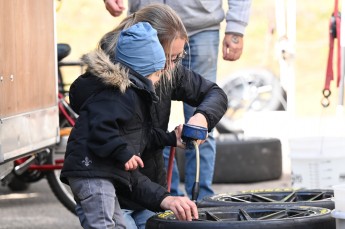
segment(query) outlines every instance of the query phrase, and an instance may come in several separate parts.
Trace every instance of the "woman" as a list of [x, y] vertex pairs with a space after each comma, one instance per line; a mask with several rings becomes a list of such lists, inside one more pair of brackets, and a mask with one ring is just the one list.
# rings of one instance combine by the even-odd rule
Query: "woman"
[[[196, 108], [195, 112], [188, 122], [190, 124], [206, 127], [210, 131], [212, 130], [224, 114], [227, 107], [227, 99], [226, 95], [220, 87], [197, 74], [183, 67], [180, 62], [184, 55], [184, 47], [188, 40], [186, 31], [181, 20], [173, 10], [169, 6], [161, 4], [153, 4], [145, 7], [124, 19], [114, 30], [104, 35], [99, 44], [99, 48], [107, 55], [111, 57], [115, 57], [115, 50], [120, 32], [139, 22], [148, 22], [157, 32], [158, 38], [165, 52], [166, 58], [165, 73], [155, 88], [158, 99], [157, 103], [154, 103], [151, 110], [153, 119], [152, 122], [153, 127], [167, 130], [169, 119], [172, 100], [182, 101]], [[146, 220], [155, 213], [136, 201], [135, 194], [128, 198], [128, 193], [116, 192], [122, 209], [124, 210], [126, 223], [129, 228], [144, 228]], [[141, 158], [145, 164], [144, 168], [140, 168], [140, 172], [146, 176], [152, 181], [164, 187], [166, 186], [166, 175], [162, 153], [163, 148], [158, 150], [148, 147], [142, 153]], [[179, 219], [191, 219], [193, 214], [193, 209], [187, 200], [187, 197], [174, 197], [168, 196], [161, 204], [162, 208], [172, 210]]]

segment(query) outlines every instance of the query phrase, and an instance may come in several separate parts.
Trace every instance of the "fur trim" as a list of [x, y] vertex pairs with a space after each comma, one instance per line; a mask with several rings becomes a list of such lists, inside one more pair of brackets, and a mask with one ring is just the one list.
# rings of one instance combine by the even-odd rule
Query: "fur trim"
[[128, 74], [128, 70], [119, 63], [115, 64], [110, 60], [109, 56], [102, 51], [94, 51], [89, 53], [82, 56], [82, 60], [87, 66], [87, 70], [101, 79], [104, 84], [117, 87], [123, 94], [127, 88], [131, 85]]

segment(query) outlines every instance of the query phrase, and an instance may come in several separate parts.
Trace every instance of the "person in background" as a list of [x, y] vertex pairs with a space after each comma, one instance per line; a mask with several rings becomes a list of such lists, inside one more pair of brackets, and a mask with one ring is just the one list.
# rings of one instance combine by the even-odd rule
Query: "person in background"
[[128, 226], [124, 219], [118, 199], [119, 194], [152, 211], [172, 210], [179, 220], [191, 220], [198, 217], [197, 207], [194, 202], [186, 198], [172, 197], [164, 187], [151, 181], [145, 176], [139, 172], [138, 167], [144, 168], [144, 163], [141, 157], [144, 151], [149, 149], [148, 154], [167, 145], [185, 148], [181, 141], [182, 125], [176, 127], [174, 131], [169, 133], [161, 129], [152, 127], [151, 107], [158, 99], [153, 86], [158, 83], [166, 66], [166, 59], [164, 50], [158, 39], [156, 30], [147, 22], [139, 22], [121, 31], [119, 37], [113, 36], [109, 42], [116, 40], [116, 46], [112, 55], [110, 56], [100, 50], [93, 51], [83, 56], [83, 60], [87, 66], [87, 72], [74, 81], [70, 89], [70, 102], [72, 107], [79, 115], [68, 141], [64, 163], [61, 173], [61, 180], [70, 185], [77, 204], [76, 210], [83, 228], [127, 228]]
[[[181, 18], [187, 30], [189, 38], [189, 43], [185, 48], [187, 54], [182, 63], [186, 67], [201, 75], [212, 82], [216, 82], [217, 71], [218, 51], [220, 39], [219, 35], [220, 24], [225, 18], [226, 22], [225, 32], [222, 44], [222, 54], [224, 60], [233, 61], [238, 60], [241, 56], [243, 49], [243, 38], [250, 14], [251, 0], [228, 0], [228, 9], [225, 15], [222, 6], [222, 0], [206, 1], [208, 0], [128, 0], [128, 13], [131, 14], [143, 7], [155, 2], [163, 3], [170, 6]], [[212, 134], [209, 134], [207, 141], [200, 146], [200, 185], [200, 190], [199, 199], [214, 194], [212, 187], [212, 182], [214, 171], [216, 151], [216, 144]], [[195, 150], [186, 150], [185, 179], [185, 190], [190, 198], [192, 194], [192, 189], [195, 178]], [[105, 6], [111, 15], [115, 17], [121, 15], [126, 9], [122, 0], [104, 0]], [[180, 179], [176, 163], [174, 163], [171, 190], [172, 195], [185, 195], [179, 188]], [[195, 107], [184, 103], [184, 110], [185, 122], [187, 123], [195, 111]], [[166, 147], [164, 151], [165, 163], [167, 167], [170, 148]]]

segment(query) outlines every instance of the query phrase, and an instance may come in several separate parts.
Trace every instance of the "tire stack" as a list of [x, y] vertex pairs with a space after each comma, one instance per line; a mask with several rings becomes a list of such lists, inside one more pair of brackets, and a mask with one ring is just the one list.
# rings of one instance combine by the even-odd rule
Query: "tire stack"
[[[282, 153], [280, 140], [275, 138], [247, 138], [239, 139], [235, 134], [220, 134], [216, 139], [216, 156], [213, 183], [244, 183], [257, 182], [278, 179], [282, 176]], [[181, 181], [184, 181], [184, 172], [185, 162], [184, 153], [179, 149], [177, 149], [176, 158], [180, 174]]]

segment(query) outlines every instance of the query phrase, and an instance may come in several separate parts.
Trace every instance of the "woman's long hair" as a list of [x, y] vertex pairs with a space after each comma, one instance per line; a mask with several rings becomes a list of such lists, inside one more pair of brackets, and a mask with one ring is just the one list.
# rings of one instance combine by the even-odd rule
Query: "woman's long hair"
[[[171, 46], [172, 42], [176, 39], [183, 39], [188, 43], [188, 36], [185, 28], [180, 18], [172, 8], [166, 5], [156, 3], [158, 4], [151, 4], [128, 16], [113, 30], [107, 33], [103, 36], [99, 42], [98, 47], [100, 49], [108, 55], [112, 60], [115, 56], [115, 50], [118, 38], [121, 31], [139, 22], [146, 22], [150, 23], [153, 28], [157, 30], [157, 34], [160, 42], [164, 49], [166, 54], [168, 53], [167, 60], [171, 60]], [[171, 78], [172, 71], [166, 71], [167, 77], [162, 77], [166, 80]], [[166, 69], [172, 69], [171, 65], [171, 61], [167, 61], [166, 65]]]

